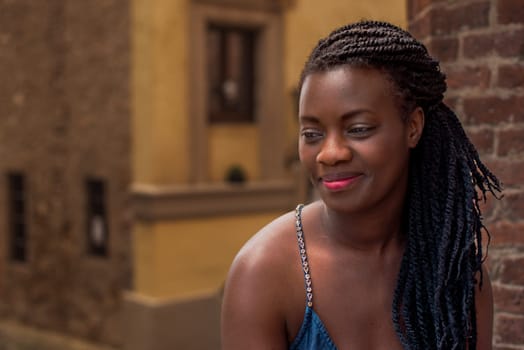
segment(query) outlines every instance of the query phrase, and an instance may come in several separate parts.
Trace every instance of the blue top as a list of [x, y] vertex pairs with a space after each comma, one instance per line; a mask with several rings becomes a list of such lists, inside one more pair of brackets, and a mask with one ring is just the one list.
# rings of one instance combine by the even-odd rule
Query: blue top
[[300, 256], [304, 274], [306, 294], [306, 307], [303, 322], [298, 334], [289, 348], [291, 350], [335, 350], [337, 349], [334, 343], [331, 339], [323, 323], [313, 308], [313, 296], [312, 283], [306, 251], [304, 234], [303, 234], [301, 214], [303, 207], [302, 203], [296, 207], [296, 230]]
[[335, 350], [337, 349], [330, 337], [323, 323], [315, 311], [310, 307], [306, 305], [306, 309], [303, 322], [299, 332], [290, 347], [289, 350]]

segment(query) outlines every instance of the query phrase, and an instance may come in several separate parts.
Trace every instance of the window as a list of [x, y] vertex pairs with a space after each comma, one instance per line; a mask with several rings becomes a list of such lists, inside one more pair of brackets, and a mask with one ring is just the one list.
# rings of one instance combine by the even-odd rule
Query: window
[[207, 35], [208, 58], [207, 58], [209, 89], [208, 93], [209, 109], [208, 118], [210, 123], [233, 122], [254, 122], [254, 102], [255, 48], [256, 32], [252, 29], [215, 24], [208, 24]]
[[[209, 139], [210, 131], [215, 127], [222, 127], [218, 123], [237, 121], [242, 123], [251, 122], [249, 126], [256, 127], [259, 138], [257, 151], [258, 172], [257, 181], [281, 180], [287, 176], [282, 158], [274, 155], [285, 154], [286, 142], [286, 118], [284, 118], [283, 39], [282, 17], [284, 8], [273, 1], [261, 0], [231, 0], [226, 7], [222, 1], [214, 0], [201, 0], [192, 2], [190, 37], [191, 50], [190, 61], [190, 142], [191, 158], [189, 176], [193, 183], [208, 183], [210, 179], [211, 156]], [[236, 102], [229, 105], [228, 99]], [[233, 77], [234, 84], [228, 82]], [[222, 66], [216, 63], [222, 61]]]
[[87, 212], [87, 231], [88, 253], [95, 256], [107, 256], [108, 252], [108, 236], [109, 238], [106, 204], [106, 187], [104, 181], [99, 179], [87, 179], [86, 182]]
[[26, 214], [26, 187], [24, 175], [19, 173], [8, 173], [8, 209], [10, 241], [10, 258], [15, 261], [25, 262], [27, 258], [27, 249], [26, 244], [27, 237]]
[[[166, 220], [215, 215], [234, 215], [244, 212], [260, 212], [268, 210], [284, 210], [297, 201], [295, 196], [305, 197], [297, 190], [307, 187], [299, 181], [291, 181], [282, 156], [287, 153], [287, 119], [285, 114], [284, 41], [283, 15], [292, 1], [258, 0], [191, 0], [189, 27], [187, 39], [189, 45], [188, 70], [181, 83], [188, 82], [189, 89], [187, 118], [189, 131], [187, 152], [189, 156], [189, 167], [187, 176], [188, 184], [174, 186], [158, 184], [154, 186], [134, 184], [132, 191], [134, 215], [140, 220]], [[222, 160], [214, 151], [216, 145], [213, 141], [214, 130], [255, 129], [256, 140], [255, 145], [257, 168], [256, 179], [241, 186], [227, 186], [214, 180], [211, 176], [215, 159]], [[163, 57], [159, 51], [153, 59], [170, 68], [179, 63], [171, 62], [171, 56]], [[153, 36], [171, 33], [168, 21], [149, 34]], [[149, 60], [137, 60], [135, 70], [149, 71], [151, 67]], [[228, 83], [228, 74], [237, 79], [234, 84]], [[147, 115], [139, 112], [139, 118], [147, 119]], [[185, 118], [187, 115], [173, 115], [174, 118]], [[167, 75], [161, 79], [173, 79], [173, 75]], [[233, 122], [237, 125], [221, 125], [222, 121], [227, 124]], [[167, 84], [160, 92], [166, 93], [165, 88], [172, 85]]]

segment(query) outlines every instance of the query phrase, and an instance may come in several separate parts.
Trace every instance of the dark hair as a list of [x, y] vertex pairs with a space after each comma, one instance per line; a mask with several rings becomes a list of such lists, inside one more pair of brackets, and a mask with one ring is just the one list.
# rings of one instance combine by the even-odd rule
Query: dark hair
[[[483, 260], [482, 237], [483, 226], [479, 202], [486, 199], [487, 192], [494, 194], [501, 191], [501, 184], [480, 160], [476, 150], [466, 135], [456, 114], [442, 102], [446, 87], [445, 76], [440, 70], [439, 63], [429, 55], [426, 47], [407, 32], [389, 23], [370, 21], [364, 21], [338, 28], [317, 44], [306, 63], [301, 76], [300, 87], [309, 74], [347, 65], [380, 69], [392, 80], [393, 92], [399, 96], [401, 110], [405, 115], [418, 106], [424, 110], [425, 124], [421, 139], [411, 154], [404, 223], [407, 242], [397, 282], [392, 308], [392, 316], [396, 331], [405, 349], [476, 349], [476, 337], [475, 284], [483, 285], [481, 265]], [[479, 282], [474, 278], [480, 276]]]

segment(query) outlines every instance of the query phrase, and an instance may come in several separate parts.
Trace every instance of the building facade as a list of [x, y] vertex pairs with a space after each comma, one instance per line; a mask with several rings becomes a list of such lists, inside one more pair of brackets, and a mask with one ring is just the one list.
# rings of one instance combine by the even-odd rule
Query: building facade
[[4, 81], [0, 89], [0, 242], [0, 311], [3, 320], [16, 321], [36, 328], [66, 333], [77, 337], [110, 344], [122, 344], [121, 326], [122, 290], [130, 289], [132, 263], [130, 234], [131, 221], [128, 190], [131, 179], [130, 168], [130, 75], [129, 4], [121, 1], [0, 1], [0, 73]]

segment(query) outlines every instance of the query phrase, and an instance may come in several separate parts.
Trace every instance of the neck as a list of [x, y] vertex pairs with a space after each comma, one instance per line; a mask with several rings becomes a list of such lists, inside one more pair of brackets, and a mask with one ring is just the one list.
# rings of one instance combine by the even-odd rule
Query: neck
[[383, 255], [390, 248], [394, 248], [403, 244], [404, 238], [402, 230], [402, 204], [392, 209], [375, 210], [366, 212], [353, 213], [337, 212], [327, 207], [321, 202], [322, 209], [321, 212], [321, 220], [326, 236], [339, 246], [376, 255]]

